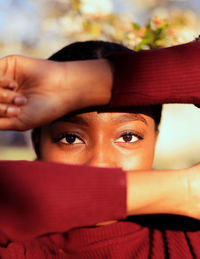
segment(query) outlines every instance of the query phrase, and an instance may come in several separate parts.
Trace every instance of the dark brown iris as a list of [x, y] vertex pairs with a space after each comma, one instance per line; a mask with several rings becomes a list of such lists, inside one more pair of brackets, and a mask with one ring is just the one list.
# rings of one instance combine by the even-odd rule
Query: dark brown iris
[[130, 133], [128, 134], [126, 134], [122, 136], [124, 141], [126, 142], [130, 142], [132, 139], [133, 135]]
[[65, 139], [66, 137], [66, 142], [70, 143], [68, 144], [73, 144], [75, 141], [77, 137], [75, 135], [71, 134], [67, 135], [66, 135]]

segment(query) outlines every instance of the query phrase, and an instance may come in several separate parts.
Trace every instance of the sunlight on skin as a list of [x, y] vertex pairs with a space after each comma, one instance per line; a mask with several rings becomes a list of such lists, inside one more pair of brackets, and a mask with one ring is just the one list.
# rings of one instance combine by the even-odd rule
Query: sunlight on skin
[[89, 112], [74, 116], [70, 119], [56, 121], [43, 127], [41, 133], [41, 139], [40, 143], [41, 151], [41, 156], [42, 160], [66, 163], [102, 167], [122, 168], [127, 171], [130, 170], [148, 170], [152, 168], [155, 146], [157, 135], [154, 128], [154, 121], [150, 116], [143, 114], [138, 115], [129, 113], [105, 113]]
[[[130, 170], [145, 170], [152, 169], [156, 140], [157, 142], [158, 131], [155, 131], [155, 124], [153, 119], [150, 114], [115, 112], [98, 112], [95, 111], [78, 114], [71, 117], [67, 116], [53, 122], [41, 128], [40, 143], [40, 149], [41, 159], [47, 161], [59, 162], [73, 164], [102, 167], [121, 168], [127, 171]], [[115, 223], [117, 221], [110, 221], [97, 224], [99, 226]]]

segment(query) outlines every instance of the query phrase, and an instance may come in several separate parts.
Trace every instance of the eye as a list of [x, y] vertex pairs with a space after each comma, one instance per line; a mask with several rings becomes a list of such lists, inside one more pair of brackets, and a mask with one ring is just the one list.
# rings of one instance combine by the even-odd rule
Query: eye
[[76, 144], [83, 144], [83, 140], [78, 136], [75, 134], [63, 134], [63, 135], [55, 139], [56, 141], [57, 142], [58, 142], [69, 145]]
[[136, 134], [129, 132], [125, 133], [123, 133], [120, 138], [119, 138], [114, 142], [119, 143], [133, 143], [139, 140], [140, 139], [142, 139], [142, 137]]

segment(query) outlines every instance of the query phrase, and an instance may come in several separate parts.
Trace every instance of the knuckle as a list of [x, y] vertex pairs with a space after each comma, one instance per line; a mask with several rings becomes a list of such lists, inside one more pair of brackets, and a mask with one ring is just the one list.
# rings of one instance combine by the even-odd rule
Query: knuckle
[[3, 105], [0, 105], [0, 115], [5, 115], [7, 110], [7, 106]]
[[5, 102], [8, 98], [8, 93], [4, 91], [1, 91], [0, 94], [0, 100], [1, 102]]
[[5, 76], [1, 74], [3, 73], [0, 73], [0, 74], [0, 84], [3, 84], [5, 81]]
[[10, 92], [9, 94], [9, 92], [5, 90], [1, 90], [0, 93], [0, 102], [7, 102], [5, 103], [10, 102], [11, 102], [13, 98], [13, 94]]
[[8, 93], [3, 91], [2, 94], [1, 94], [3, 99], [6, 100], [8, 97]]

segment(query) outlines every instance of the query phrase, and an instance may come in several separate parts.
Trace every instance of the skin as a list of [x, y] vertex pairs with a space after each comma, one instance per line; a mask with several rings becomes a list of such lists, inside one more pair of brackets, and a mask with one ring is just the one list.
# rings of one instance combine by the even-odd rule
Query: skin
[[[200, 181], [200, 164], [191, 168], [178, 170], [150, 170], [153, 162], [153, 156], [157, 134], [154, 130], [148, 128], [148, 135], [145, 127], [140, 121], [140, 126], [135, 122], [133, 129], [144, 127], [144, 139], [133, 143], [120, 143], [118, 139], [123, 136], [114, 134], [121, 125], [110, 125], [111, 132], [107, 126], [110, 123], [108, 117], [98, 114], [96, 114], [96, 118], [88, 131], [90, 142], [86, 141], [78, 144], [68, 145], [60, 140], [56, 143], [50, 133], [50, 128], [49, 124], [42, 128], [41, 139], [41, 147], [42, 159], [66, 163], [76, 163], [80, 160], [80, 164], [102, 166], [122, 167], [126, 171], [127, 179], [127, 215], [161, 213], [178, 214], [192, 217], [200, 219], [200, 191], [199, 187]], [[91, 107], [108, 104], [110, 100], [113, 80], [113, 72], [109, 62], [105, 60], [101, 60], [69, 62], [58, 62], [47, 61], [19, 56], [11, 56], [0, 59], [0, 130], [25, 130], [41, 126], [76, 110]], [[135, 112], [151, 117], [151, 114], [143, 111]], [[64, 129], [61, 124], [61, 131]]]
[[[60, 117], [77, 110], [92, 106], [107, 104], [110, 100], [111, 96], [112, 82], [112, 69], [109, 63], [105, 60], [98, 60], [74, 62], [57, 62], [46, 60], [23, 57], [24, 56], [10, 56], [0, 59], [0, 130], [28, 130], [45, 124]], [[91, 67], [95, 67], [95, 71], [91, 74]], [[80, 79], [77, 75], [83, 75]], [[102, 83], [102, 78], [104, 78]]]
[[[121, 168], [126, 171], [135, 170], [151, 170], [153, 165], [155, 146], [158, 135], [158, 130], [155, 130], [155, 124], [154, 120], [151, 116], [151, 107], [145, 108], [133, 108], [127, 112], [94, 111], [78, 113], [73, 116], [65, 116], [41, 128], [40, 143], [40, 154], [42, 160], [72, 164], [101, 167]], [[99, 226], [115, 223], [117, 221], [107, 221], [96, 224]]]
[[104, 167], [121, 168], [127, 171], [130, 170], [147, 170], [152, 168], [155, 146], [158, 134], [158, 131], [155, 130], [155, 124], [153, 119], [151, 116], [151, 109], [146, 107], [146, 111], [136, 108], [129, 112], [101, 112], [93, 111], [76, 114], [72, 116], [65, 116], [41, 128], [40, 147], [41, 159], [47, 161], [59, 162], [71, 164], [75, 164], [91, 166]]
[[[88, 133], [90, 138], [90, 145], [86, 142], [70, 145], [60, 142], [53, 142], [49, 124], [42, 128], [41, 148], [43, 159], [47, 160], [74, 163], [78, 160], [83, 164], [101, 166], [114, 166], [124, 168], [126, 172], [127, 198], [127, 215], [163, 213], [184, 215], [200, 219], [200, 165], [185, 169], [177, 170], [149, 170], [152, 166], [154, 149], [157, 136], [156, 132], [148, 127], [148, 135], [145, 130], [144, 139], [133, 143], [119, 143], [119, 137], [117, 142], [114, 134], [119, 125], [113, 125], [113, 131], [106, 130], [110, 120], [107, 115], [94, 114], [95, 122]], [[112, 68], [106, 60], [101, 60], [69, 62], [53, 62], [17, 56], [11, 56], [0, 59], [0, 130], [24, 130], [39, 127], [66, 114], [83, 108], [108, 104], [110, 100], [113, 78]], [[4, 233], [12, 240], [12, 232], [20, 236], [18, 221], [9, 220], [12, 216], [4, 219], [9, 221], [8, 233]], [[23, 222], [20, 223], [20, 230], [23, 237], [30, 234], [33, 226], [29, 224], [29, 218], [23, 217]], [[48, 211], [48, 207], [41, 209], [41, 203], [37, 203], [37, 197], [43, 198], [43, 189], [40, 193], [33, 181], [31, 188], [35, 193], [36, 208]], [[21, 219], [21, 208], [14, 204], [13, 215]], [[134, 121], [134, 130], [137, 125], [141, 129], [146, 127], [140, 122]], [[55, 165], [53, 173], [59, 176], [59, 165]], [[33, 207], [33, 215], [41, 216]], [[43, 227], [37, 235], [45, 234]], [[82, 151], [78, 152], [77, 145], [82, 146]], [[140, 111], [141, 116], [149, 116], [144, 112]], [[21, 178], [22, 183], [27, 181]], [[12, 183], [9, 190], [13, 188]], [[61, 126], [61, 131], [65, 128]], [[92, 150], [97, 151], [92, 154]], [[75, 154], [70, 157], [70, 153]]]
[[[158, 132], [155, 128], [155, 123], [151, 115], [151, 108], [134, 108], [131, 113], [129, 112], [99, 112], [95, 111], [80, 113], [73, 116], [65, 116], [41, 128], [40, 145], [40, 149], [41, 159], [47, 161], [90, 166], [102, 167], [121, 168], [127, 171], [134, 170], [150, 170], [152, 167], [154, 157], [155, 145], [157, 140]], [[96, 224], [99, 226], [115, 223], [117, 221], [107, 221]]]

